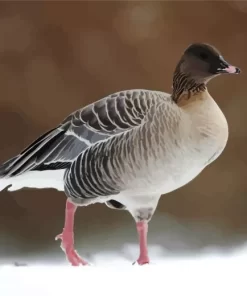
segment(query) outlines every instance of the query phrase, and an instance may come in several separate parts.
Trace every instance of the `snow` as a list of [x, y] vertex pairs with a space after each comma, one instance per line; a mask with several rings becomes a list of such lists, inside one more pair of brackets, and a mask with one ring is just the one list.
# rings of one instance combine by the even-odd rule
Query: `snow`
[[2, 232], [0, 238], [0, 296], [70, 296], [85, 295], [95, 296], [106, 295], [155, 296], [246, 296], [247, 292], [246, 278], [247, 262], [247, 247], [245, 235], [223, 233], [219, 228], [203, 223], [186, 223], [157, 213], [150, 226], [149, 241], [149, 252], [152, 264], [144, 266], [131, 265], [138, 254], [138, 249], [136, 233], [131, 219], [124, 223], [124, 227], [120, 224], [104, 227], [100, 225], [91, 225], [89, 229], [83, 233], [84, 227], [79, 227], [76, 237], [76, 246], [79, 253], [93, 265], [88, 267], [71, 267], [65, 259], [63, 253], [59, 248], [59, 242], [55, 242], [54, 238], [47, 242], [47, 246], [34, 253], [20, 253], [26, 248], [15, 238], [10, 239]]
[[88, 267], [73, 267], [60, 264], [52, 265], [37, 264], [32, 266], [24, 266], [16, 267], [9, 265], [3, 265], [0, 269], [0, 295], [7, 296], [17, 295], [22, 296], [34, 295], [38, 296], [61, 295], [108, 295], [126, 295], [127, 293], [131, 295], [164, 295], [168, 296], [177, 295], [220, 296], [247, 295], [246, 279], [247, 255], [247, 248], [225, 256], [214, 254], [193, 257], [171, 258], [164, 259], [153, 262], [149, 265], [141, 266], [133, 265], [128, 261], [114, 256], [110, 254], [102, 254], [94, 259], [94, 264]]

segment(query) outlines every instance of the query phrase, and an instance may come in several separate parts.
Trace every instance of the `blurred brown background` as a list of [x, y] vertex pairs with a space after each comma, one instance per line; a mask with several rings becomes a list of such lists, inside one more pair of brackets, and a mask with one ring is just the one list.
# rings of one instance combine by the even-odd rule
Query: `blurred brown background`
[[[13, 2], [0, 2], [0, 160], [4, 161], [17, 153], [42, 133], [56, 125], [71, 112], [110, 93], [121, 90], [135, 88], [155, 89], [170, 92], [173, 70], [183, 50], [192, 42], [199, 41], [210, 43], [216, 46], [227, 60], [242, 69], [242, 75], [219, 77], [210, 83], [209, 90], [226, 115], [230, 130], [230, 138], [226, 149], [220, 158], [191, 183], [161, 199], [156, 215], [150, 225], [150, 244], [160, 243], [172, 252], [177, 251], [193, 251], [214, 246], [224, 247], [244, 243], [247, 238], [247, 201], [246, 158], [247, 140], [246, 134], [247, 116], [246, 77], [247, 59], [247, 2], [207, 2], [203, 1], [195, 2], [155, 2], [119, 2]], [[54, 256], [64, 259], [58, 243], [54, 241], [54, 236], [62, 231], [64, 214], [65, 195], [54, 190], [22, 190], [14, 193], [0, 192], [0, 257], [3, 261], [8, 257], [17, 257], [24, 261], [32, 254], [39, 254], [41, 259], [54, 249]], [[111, 210], [102, 205], [95, 205], [90, 207], [79, 209], [76, 218], [76, 232], [77, 248], [86, 254], [102, 246], [113, 245], [110, 239], [115, 236], [115, 246], [120, 247], [126, 240], [136, 243], [136, 237], [134, 223], [129, 213]]]

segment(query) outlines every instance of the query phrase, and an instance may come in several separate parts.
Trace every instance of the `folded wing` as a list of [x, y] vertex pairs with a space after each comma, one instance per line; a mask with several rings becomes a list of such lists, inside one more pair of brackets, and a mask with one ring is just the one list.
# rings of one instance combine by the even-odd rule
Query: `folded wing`
[[154, 102], [163, 93], [152, 92], [145, 90], [133, 90], [115, 93], [96, 102], [76, 111], [68, 116], [60, 125], [42, 135], [32, 143], [18, 155], [7, 161], [0, 166], [0, 177], [9, 177], [16, 176], [28, 171], [39, 170], [52, 170], [68, 168], [73, 160], [85, 149], [96, 142], [104, 140], [110, 137], [128, 130], [140, 125], [145, 119], [146, 112], [152, 106]]

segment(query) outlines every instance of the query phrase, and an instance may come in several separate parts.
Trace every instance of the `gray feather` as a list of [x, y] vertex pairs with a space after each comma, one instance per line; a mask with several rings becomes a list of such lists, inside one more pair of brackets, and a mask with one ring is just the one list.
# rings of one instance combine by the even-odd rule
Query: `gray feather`
[[0, 172], [2, 177], [6, 176], [10, 177], [20, 175], [27, 171], [66, 168], [75, 160], [80, 153], [92, 145], [100, 141], [105, 140], [113, 136], [124, 132], [142, 124], [145, 114], [148, 109], [154, 102], [156, 92], [150, 95], [150, 92], [145, 90], [136, 90], [131, 91], [124, 91], [113, 94], [74, 112], [67, 117], [63, 121], [58, 127], [47, 132], [36, 140], [18, 155], [4, 163], [0, 168]]

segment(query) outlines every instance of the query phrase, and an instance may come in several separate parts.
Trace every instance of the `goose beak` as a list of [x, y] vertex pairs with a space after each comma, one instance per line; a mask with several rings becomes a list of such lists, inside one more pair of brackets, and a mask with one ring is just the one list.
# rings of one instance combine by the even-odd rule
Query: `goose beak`
[[225, 73], [230, 74], [240, 74], [241, 72], [241, 70], [239, 68], [229, 64], [229, 63], [225, 61], [223, 57], [220, 57], [220, 66], [217, 70], [217, 73], [221, 74]]

